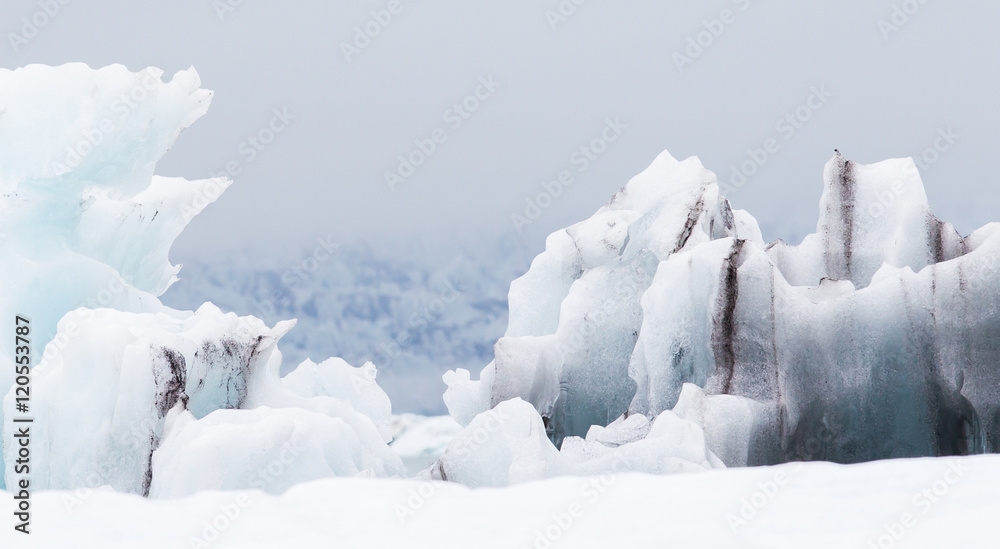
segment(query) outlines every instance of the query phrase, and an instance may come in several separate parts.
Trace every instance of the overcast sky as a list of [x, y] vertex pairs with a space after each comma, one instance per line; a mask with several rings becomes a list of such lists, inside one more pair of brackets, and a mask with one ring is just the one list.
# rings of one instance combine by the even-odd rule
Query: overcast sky
[[[12, 46], [10, 33], [24, 33], [22, 17], [39, 17], [37, 0], [4, 1], [2, 66], [83, 61], [95, 67], [120, 62], [135, 70], [154, 65], [170, 73], [193, 65], [215, 95], [210, 112], [184, 133], [159, 166], [158, 174], [202, 178], [236, 164], [235, 185], [180, 237], [174, 256], [332, 235], [341, 240], [368, 233], [390, 238], [503, 233], [541, 243], [540, 236], [587, 217], [665, 148], [680, 159], [695, 154], [726, 183], [743, 164], [754, 173], [728, 195], [735, 206], [754, 213], [768, 238], [799, 239], [815, 227], [823, 164], [837, 147], [850, 158], [867, 163], [891, 157], [927, 155], [923, 175], [933, 210], [965, 233], [1000, 216], [996, 160], [1000, 142], [1000, 39], [996, 30], [1000, 3], [987, 1], [860, 0], [815, 2], [728, 0], [701, 2], [574, 0], [441, 1], [437, 0], [317, 1], [206, 0], [69, 2], [31, 37]], [[512, 219], [566, 170], [573, 181], [519, 233]], [[401, 154], [421, 161], [417, 140], [437, 139], [432, 152], [404, 181], [387, 181], [386, 172], [398, 172]], [[293, 116], [273, 138], [267, 131], [277, 110]], [[748, 151], [767, 145], [774, 151], [760, 162]], [[252, 135], [271, 143], [250, 143]]]

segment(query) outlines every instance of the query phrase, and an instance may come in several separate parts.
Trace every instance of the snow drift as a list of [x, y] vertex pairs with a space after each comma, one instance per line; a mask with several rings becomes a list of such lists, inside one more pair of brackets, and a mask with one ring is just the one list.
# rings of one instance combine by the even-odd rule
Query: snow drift
[[[339, 547], [368, 548], [494, 549], [564, 547], [586, 549], [670, 547], [695, 548], [842, 549], [846, 548], [989, 549], [996, 547], [995, 534], [986, 526], [996, 520], [996, 495], [1000, 489], [1000, 456], [978, 456], [943, 459], [894, 460], [847, 466], [826, 463], [788, 464], [772, 467], [727, 469], [688, 475], [650, 475], [631, 473], [593, 477], [563, 477], [498, 489], [470, 489], [460, 484], [403, 480], [332, 478], [301, 484], [279, 496], [253, 491], [206, 492], [176, 500], [150, 500], [105, 489], [42, 492], [32, 497], [39, 523], [32, 535], [32, 547], [88, 549], [171, 549], [193, 547], [248, 549]], [[0, 547], [16, 547], [21, 534], [7, 528], [0, 529]], [[0, 497], [0, 514], [11, 515], [13, 499]]]
[[[931, 214], [919, 175], [911, 159], [889, 160], [871, 165], [857, 164], [836, 152], [825, 168], [818, 230], [796, 247], [778, 241], [766, 246], [754, 217], [734, 209], [719, 193], [716, 177], [694, 157], [679, 162], [665, 152], [589, 219], [552, 234], [527, 273], [510, 285], [510, 326], [495, 347], [495, 358], [474, 381], [465, 369], [447, 373], [445, 402], [458, 422], [471, 427], [486, 413], [513, 399], [528, 401], [551, 441], [571, 454], [600, 427], [652, 422], [655, 429], [665, 411], [704, 430], [707, 449], [729, 466], [772, 464], [796, 460], [827, 460], [844, 463], [901, 457], [959, 455], [1000, 451], [1000, 257], [1000, 224], [990, 224], [965, 237]], [[539, 453], [551, 463], [553, 448]]]

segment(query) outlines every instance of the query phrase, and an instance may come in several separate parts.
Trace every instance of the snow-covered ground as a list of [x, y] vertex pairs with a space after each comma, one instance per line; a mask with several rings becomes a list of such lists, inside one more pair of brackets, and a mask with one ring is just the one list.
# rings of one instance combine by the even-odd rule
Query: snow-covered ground
[[[995, 520], [1000, 507], [1000, 456], [979, 456], [962, 458], [929, 458], [875, 462], [850, 466], [816, 463], [719, 470], [696, 474], [657, 476], [632, 473], [589, 478], [563, 477], [498, 489], [470, 489], [457, 484], [426, 481], [346, 478], [321, 480], [295, 486], [280, 497], [254, 492], [205, 492], [177, 500], [152, 500], [110, 491], [44, 492], [33, 495], [35, 523], [30, 547], [59, 549], [212, 548], [501, 548], [505, 549], [538, 548], [692, 548], [887, 549], [996, 548]], [[0, 529], [0, 547], [18, 547], [14, 530], [4, 523]], [[6, 493], [0, 500], [0, 516], [11, 517], [13, 499]]]

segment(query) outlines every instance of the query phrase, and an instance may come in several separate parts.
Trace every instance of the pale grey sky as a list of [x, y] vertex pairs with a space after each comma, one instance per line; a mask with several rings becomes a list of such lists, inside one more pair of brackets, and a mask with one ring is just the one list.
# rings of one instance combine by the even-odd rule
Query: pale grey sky
[[[134, 70], [157, 65], [169, 73], [193, 65], [215, 97], [210, 112], [184, 134], [160, 164], [158, 173], [197, 178], [224, 170], [232, 160], [240, 167], [233, 187], [182, 234], [173, 257], [221, 248], [270, 245], [284, 239], [303, 240], [329, 235], [345, 240], [361, 234], [439, 238], [480, 232], [513, 234], [540, 244], [540, 236], [587, 217], [664, 148], [680, 158], [695, 154], [725, 182], [772, 138], [769, 156], [730, 198], [736, 207], [751, 210], [769, 238], [798, 239], [815, 227], [822, 169], [835, 147], [862, 163], [929, 152], [923, 175], [933, 210], [965, 233], [1000, 216], [995, 161], [1000, 144], [1000, 112], [996, 100], [1000, 76], [999, 3], [987, 1], [854, 0], [817, 2], [721, 0], [707, 2], [536, 0], [446, 2], [439, 0], [304, 1], [216, 0], [70, 2], [51, 17], [40, 17], [37, 0], [4, 2], [0, 62], [4, 67], [84, 61], [96, 67], [119, 62]], [[511, 219], [565, 170], [574, 178], [519, 236]], [[399, 158], [436, 139], [431, 155], [392, 191], [385, 174], [399, 169]], [[254, 148], [247, 138], [270, 126], [276, 110], [294, 116], [269, 144]], [[24, 33], [22, 17], [47, 19], [37, 34], [12, 44], [11, 33]]]

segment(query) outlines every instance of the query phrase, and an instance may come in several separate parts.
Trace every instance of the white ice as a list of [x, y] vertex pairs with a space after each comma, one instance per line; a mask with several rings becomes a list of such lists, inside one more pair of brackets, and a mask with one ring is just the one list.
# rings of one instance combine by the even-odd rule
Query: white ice
[[[0, 72], [0, 283], [7, 291], [0, 293], [0, 329], [12, 334], [15, 314], [31, 319], [32, 486], [35, 490], [110, 487], [120, 491], [167, 498], [207, 489], [259, 488], [277, 494], [297, 482], [338, 475], [396, 476], [406, 473], [401, 460], [386, 444], [391, 440], [389, 399], [377, 384], [374, 364], [354, 368], [338, 358], [318, 364], [308, 361], [282, 380], [277, 342], [295, 323], [283, 321], [272, 327], [253, 317], [240, 317], [207, 303], [195, 312], [165, 308], [158, 298], [177, 278], [180, 267], [169, 264], [168, 255], [172, 242], [191, 219], [222, 194], [231, 182], [221, 179], [194, 181], [154, 176], [155, 165], [183, 130], [207, 111], [212, 93], [202, 89], [194, 69], [181, 71], [165, 82], [158, 68], [132, 73], [120, 64], [95, 70], [79, 63], [57, 67], [33, 66]], [[0, 339], [0, 393], [5, 395], [3, 412], [13, 411], [13, 338]], [[14, 424], [0, 414], [4, 427], [2, 461], [6, 485], [14, 485]]]

